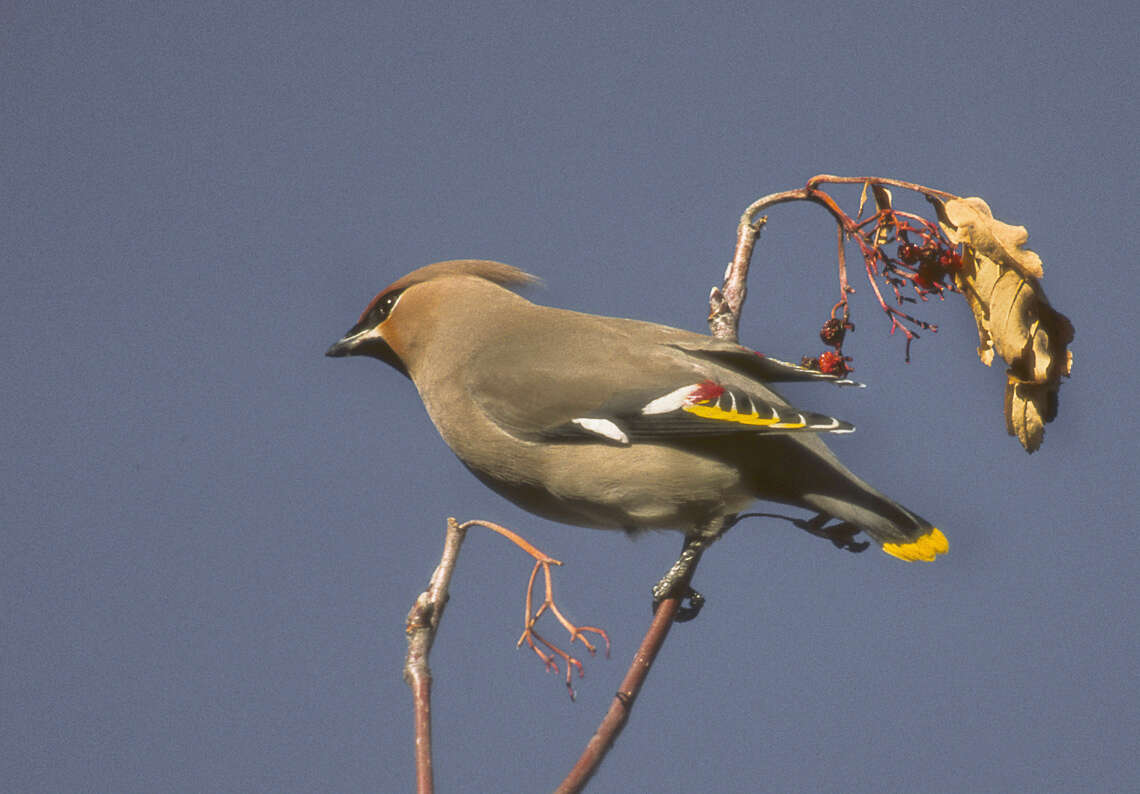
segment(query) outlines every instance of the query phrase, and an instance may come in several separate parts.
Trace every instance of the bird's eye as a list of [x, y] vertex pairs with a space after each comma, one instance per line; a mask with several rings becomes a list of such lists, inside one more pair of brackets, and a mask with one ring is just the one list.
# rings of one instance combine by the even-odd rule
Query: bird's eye
[[385, 320], [389, 315], [402, 293], [402, 289], [385, 294], [379, 297], [367, 313], [368, 324], [374, 326]]

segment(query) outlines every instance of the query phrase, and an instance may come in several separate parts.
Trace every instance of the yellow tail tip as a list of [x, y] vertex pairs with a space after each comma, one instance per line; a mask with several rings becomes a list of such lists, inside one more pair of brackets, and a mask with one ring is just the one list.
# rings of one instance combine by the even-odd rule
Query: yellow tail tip
[[949, 546], [948, 541], [944, 534], [937, 528], [932, 528], [928, 533], [912, 541], [905, 543], [887, 543], [882, 546], [884, 552], [897, 558], [907, 561], [934, 561], [937, 556], [948, 552]]

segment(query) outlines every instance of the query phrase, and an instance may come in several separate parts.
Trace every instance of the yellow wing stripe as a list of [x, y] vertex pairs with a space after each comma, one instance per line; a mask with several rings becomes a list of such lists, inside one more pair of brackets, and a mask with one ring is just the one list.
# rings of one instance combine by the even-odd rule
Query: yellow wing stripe
[[905, 543], [887, 543], [882, 546], [884, 552], [897, 558], [907, 561], [934, 561], [937, 555], [947, 553], [949, 548], [948, 541], [944, 534], [937, 528], [932, 528], [928, 533], [912, 541]]
[[780, 416], [762, 417], [755, 411], [749, 414], [740, 413], [734, 409], [726, 411], [720, 408], [715, 404], [684, 405], [682, 409], [698, 417], [750, 426], [763, 426], [781, 429], [798, 429], [806, 427], [806, 421], [792, 422], [781, 420]]

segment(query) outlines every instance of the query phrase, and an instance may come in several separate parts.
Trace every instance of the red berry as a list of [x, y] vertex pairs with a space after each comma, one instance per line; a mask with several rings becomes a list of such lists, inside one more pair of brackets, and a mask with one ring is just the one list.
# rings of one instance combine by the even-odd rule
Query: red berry
[[843, 321], [837, 318], [830, 318], [822, 327], [820, 331], [820, 338], [826, 344], [837, 348], [841, 346], [845, 337], [846, 329]]
[[821, 354], [819, 358], [819, 367], [820, 371], [826, 374], [837, 375], [844, 375], [849, 371], [844, 357], [836, 352], [828, 351]]
[[920, 253], [920, 249], [916, 246], [910, 243], [901, 243], [898, 248], [898, 256], [901, 261], [907, 264], [913, 264], [919, 257]]
[[941, 283], [945, 275], [945, 271], [934, 259], [924, 259], [918, 268], [914, 279], [914, 283], [921, 288], [929, 290], [933, 289], [936, 285]]

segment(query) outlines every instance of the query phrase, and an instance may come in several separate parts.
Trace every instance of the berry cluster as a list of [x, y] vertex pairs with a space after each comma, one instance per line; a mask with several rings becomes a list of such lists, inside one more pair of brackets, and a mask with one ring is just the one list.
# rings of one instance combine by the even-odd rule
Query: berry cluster
[[[909, 361], [911, 342], [919, 337], [919, 330], [935, 332], [938, 327], [899, 308], [906, 303], [927, 302], [931, 295], [943, 300], [946, 292], [960, 292], [955, 277], [964, 267], [962, 248], [950, 242], [937, 222], [913, 213], [891, 208], [889, 195], [877, 190], [875, 200], [880, 210], [865, 219], [856, 221], [843, 214], [841, 232], [858, 244], [871, 285], [879, 304], [890, 320], [890, 333], [901, 330], [906, 339], [906, 360]], [[848, 284], [845, 259], [841, 246], [839, 259], [841, 298], [820, 330], [820, 341], [832, 348], [816, 357], [804, 356], [802, 366], [841, 377], [852, 371], [851, 358], [842, 354], [846, 332], [854, 328], [849, 322], [848, 295], [856, 291]], [[893, 293], [895, 305], [889, 305], [877, 282], [881, 279]]]
[[855, 328], [849, 321], [832, 316], [822, 326], [819, 334], [821, 342], [836, 349], [823, 352], [817, 357], [802, 357], [802, 365], [825, 373], [842, 377], [852, 370], [847, 362], [851, 361], [850, 357], [845, 357], [842, 352], [842, 347], [847, 331]]
[[945, 285], [944, 280], [947, 275], [961, 270], [963, 263], [962, 254], [940, 235], [936, 236], [924, 234], [925, 240], [921, 246], [909, 242], [904, 231], [899, 234], [900, 239], [897, 249], [897, 258], [892, 262], [888, 259], [889, 263], [897, 265], [894, 269], [896, 273], [904, 269], [909, 272], [908, 277], [920, 292], [941, 292]]

